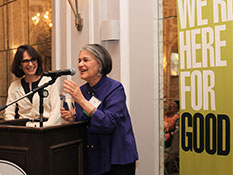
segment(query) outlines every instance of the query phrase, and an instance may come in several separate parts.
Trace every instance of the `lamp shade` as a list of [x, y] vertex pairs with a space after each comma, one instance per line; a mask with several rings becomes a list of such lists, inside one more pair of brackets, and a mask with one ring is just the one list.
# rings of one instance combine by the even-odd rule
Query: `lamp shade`
[[120, 24], [118, 20], [105, 20], [102, 22], [101, 29], [101, 41], [115, 41], [120, 39]]

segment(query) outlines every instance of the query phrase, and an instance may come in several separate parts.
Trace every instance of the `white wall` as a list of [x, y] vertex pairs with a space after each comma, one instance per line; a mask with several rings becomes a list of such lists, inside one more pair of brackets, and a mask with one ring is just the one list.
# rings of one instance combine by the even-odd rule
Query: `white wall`
[[159, 112], [158, 77], [158, 55], [156, 32], [157, 25], [154, 25], [155, 21], [153, 17], [154, 11], [154, 5], [153, 0], [142, 1], [138, 0], [129, 1], [129, 41], [130, 63], [130, 103], [131, 115], [133, 119], [133, 124], [137, 140], [140, 157], [137, 172], [140, 175], [154, 175], [159, 174]]
[[[158, 53], [158, 45], [157, 4], [157, 0], [93, 0], [85, 1], [79, 0], [80, 4], [79, 9], [84, 21], [84, 27], [82, 32], [78, 32], [74, 26], [74, 17], [67, 1], [57, 1], [53, 0], [54, 20], [55, 21], [53, 35], [53, 69], [67, 68], [72, 67], [77, 68], [77, 59], [79, 54], [79, 50], [81, 46], [87, 43], [101, 43], [109, 50], [113, 58], [113, 71], [109, 76], [120, 81], [124, 84], [126, 90], [129, 109], [131, 114], [132, 121], [136, 139], [139, 155], [139, 160], [137, 163], [137, 175], [155, 175], [159, 174], [159, 82], [158, 63], [159, 58]], [[101, 34], [102, 20], [110, 20], [112, 19], [120, 21], [120, 41], [113, 41], [101, 42]], [[73, 79], [81, 84], [84, 83], [78, 79], [78, 73]], [[62, 79], [60, 79], [61, 83], [62, 86]]]

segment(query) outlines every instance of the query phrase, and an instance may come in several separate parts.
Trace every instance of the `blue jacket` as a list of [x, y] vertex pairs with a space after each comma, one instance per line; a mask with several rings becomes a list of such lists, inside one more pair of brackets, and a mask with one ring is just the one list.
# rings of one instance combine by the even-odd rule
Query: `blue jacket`
[[103, 76], [99, 82], [94, 86], [90, 87], [88, 83], [84, 84], [81, 88], [81, 90], [85, 98], [88, 100], [94, 95], [101, 103], [98, 108], [94, 115], [90, 118], [84, 113], [82, 108], [76, 103], [76, 121], [89, 120], [88, 133], [88, 175], [98, 175], [110, 171], [111, 164], [118, 164], [122, 165], [126, 164], [131, 163], [138, 159], [138, 155], [134, 136], [130, 116], [126, 104], [126, 97], [123, 86], [120, 82], [116, 81], [105, 76]]

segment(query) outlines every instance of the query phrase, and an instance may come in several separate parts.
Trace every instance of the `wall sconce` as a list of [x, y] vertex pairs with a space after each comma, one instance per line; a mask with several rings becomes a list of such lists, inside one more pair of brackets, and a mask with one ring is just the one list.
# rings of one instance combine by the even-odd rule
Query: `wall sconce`
[[78, 13], [78, 0], [68, 0], [69, 3], [74, 14], [75, 18], [75, 25], [78, 31], [82, 31], [83, 25], [83, 19], [81, 17], [80, 13]]

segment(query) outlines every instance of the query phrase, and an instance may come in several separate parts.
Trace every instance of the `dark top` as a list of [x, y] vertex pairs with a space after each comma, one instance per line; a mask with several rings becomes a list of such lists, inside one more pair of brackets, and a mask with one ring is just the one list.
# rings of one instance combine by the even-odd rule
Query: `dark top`
[[[24, 77], [23, 79], [22, 77], [21, 82], [21, 83], [25, 93], [26, 94], [30, 92], [29, 83], [26, 82]], [[32, 90], [36, 88], [37, 86], [38, 88], [38, 85], [42, 77], [41, 75], [40, 79], [34, 82], [32, 82]], [[34, 93], [28, 96], [27, 97], [30, 101], [32, 104], [32, 100]]]
[[103, 76], [99, 82], [94, 86], [90, 87], [88, 83], [84, 84], [81, 88], [82, 93], [87, 100], [90, 100], [93, 95], [96, 98], [101, 101], [101, 103], [96, 111], [91, 118], [86, 115], [81, 107], [76, 103], [76, 121], [89, 120], [88, 135], [88, 175], [98, 175], [110, 171], [111, 164], [116, 164], [123, 165], [131, 163], [138, 159], [138, 155], [134, 136], [130, 116], [126, 104], [126, 97], [123, 86], [120, 82], [116, 81], [105, 76]]

